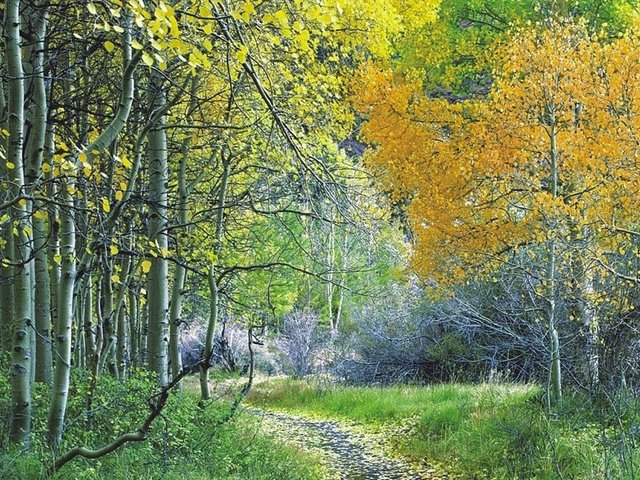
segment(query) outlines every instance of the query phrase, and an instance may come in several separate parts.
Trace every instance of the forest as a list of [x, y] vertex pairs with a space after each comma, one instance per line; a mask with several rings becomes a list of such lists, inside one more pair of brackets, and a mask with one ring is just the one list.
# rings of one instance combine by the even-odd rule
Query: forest
[[626, 0], [3, 0], [0, 48], [0, 479], [475, 480], [639, 480], [640, 464], [640, 3]]

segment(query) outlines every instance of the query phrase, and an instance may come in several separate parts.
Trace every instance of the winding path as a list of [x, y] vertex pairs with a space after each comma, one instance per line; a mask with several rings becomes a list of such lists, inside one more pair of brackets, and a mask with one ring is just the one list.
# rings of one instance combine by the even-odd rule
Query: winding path
[[331, 479], [346, 480], [446, 480], [448, 476], [437, 473], [435, 469], [428, 466], [420, 468], [398, 458], [392, 458], [383, 452], [381, 436], [375, 434], [365, 433], [346, 423], [333, 420], [319, 420], [295, 416], [284, 413], [252, 409], [252, 412], [263, 417], [265, 429], [283, 441], [309, 453], [320, 454], [332, 474]]

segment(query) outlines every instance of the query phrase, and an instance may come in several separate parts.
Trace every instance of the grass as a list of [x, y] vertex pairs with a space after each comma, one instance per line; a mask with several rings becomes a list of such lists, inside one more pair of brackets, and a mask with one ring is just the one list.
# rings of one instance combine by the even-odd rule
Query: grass
[[616, 418], [599, 417], [593, 406], [586, 403], [580, 398], [566, 399], [563, 411], [557, 417], [551, 418], [543, 412], [540, 389], [532, 385], [472, 385], [396, 386], [383, 388], [334, 386], [313, 382], [278, 379], [258, 384], [249, 398], [254, 406], [279, 409], [311, 415], [348, 419], [388, 432], [389, 441], [398, 452], [417, 461], [426, 460], [444, 466], [460, 478], [475, 479], [535, 479], [539, 480], [576, 479], [635, 479], [640, 457], [637, 449], [624, 453], [620, 441], [628, 438], [638, 419], [638, 410], [628, 411], [622, 423]]
[[[428, 461], [463, 479], [488, 480], [639, 479], [640, 454], [634, 443], [640, 440], [640, 415], [637, 400], [622, 396], [604, 408], [579, 397], [566, 399], [563, 411], [553, 418], [543, 412], [540, 389], [536, 386], [511, 384], [368, 387], [339, 386], [326, 382], [271, 379], [256, 383], [248, 401], [255, 406], [284, 410], [294, 413], [350, 420], [383, 433], [394, 450], [417, 462]], [[313, 480], [327, 478], [318, 458], [281, 444], [273, 437], [263, 432], [254, 416], [242, 413], [232, 421], [224, 421], [228, 412], [228, 402], [213, 402], [203, 409], [198, 406], [197, 380], [190, 379], [182, 395], [174, 395], [146, 442], [129, 445], [97, 461], [76, 459], [56, 475], [57, 479], [162, 479]], [[134, 430], [147, 413], [144, 401], [156, 387], [146, 373], [134, 371], [125, 386], [107, 376], [101, 378], [94, 397], [92, 418], [86, 416], [87, 378], [74, 378], [68, 412], [69, 425], [61, 451], [76, 445], [97, 448], [123, 432]], [[22, 453], [7, 447], [6, 438], [0, 437], [0, 478], [21, 479], [38, 478], [43, 466], [51, 462], [52, 455], [43, 442], [49, 394], [46, 387], [38, 384], [34, 396], [34, 442], [30, 452]], [[0, 419], [6, 418], [9, 401], [8, 377], [0, 375]], [[216, 381], [222, 387], [240, 380], [222, 376]]]
[[[212, 402], [204, 408], [198, 406], [198, 394], [189, 387], [181, 394], [171, 397], [162, 418], [157, 420], [148, 439], [142, 443], [129, 444], [98, 460], [76, 459], [62, 468], [53, 478], [60, 480], [67, 479], [115, 480], [119, 479], [208, 480], [217, 479], [258, 480], [318, 480], [324, 478], [324, 468], [317, 459], [285, 445], [261, 430], [259, 420], [248, 414], [240, 414], [231, 421], [225, 421], [228, 413], [228, 402]], [[86, 397], [82, 387], [85, 383], [83, 379], [78, 378], [74, 385], [67, 418], [71, 420], [61, 451], [78, 444], [93, 448], [103, 445], [123, 432], [134, 430], [146, 413], [144, 399], [157, 387], [141, 372], [139, 378], [132, 378], [125, 386], [108, 377], [101, 378], [94, 403], [97, 407], [90, 425], [84, 412]], [[49, 465], [53, 456], [43, 442], [48, 392], [40, 385], [35, 397], [33, 435], [34, 441], [30, 452], [24, 453], [6, 446], [6, 438], [0, 442], [0, 477], [15, 480], [39, 478], [44, 466]], [[6, 378], [0, 377], [0, 419], [5, 415], [9, 396], [4, 396], [8, 389]]]

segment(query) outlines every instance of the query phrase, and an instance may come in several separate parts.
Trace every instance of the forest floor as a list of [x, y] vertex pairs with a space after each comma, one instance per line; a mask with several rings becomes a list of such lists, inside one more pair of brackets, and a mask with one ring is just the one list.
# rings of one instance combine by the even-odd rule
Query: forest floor
[[315, 454], [324, 460], [332, 479], [341, 480], [419, 480], [426, 479], [433, 480], [450, 479], [446, 474], [441, 474], [429, 464], [418, 465], [413, 464], [400, 457], [391, 455], [385, 446], [387, 442], [383, 433], [372, 433], [357, 423], [334, 419], [330, 420], [289, 414], [281, 412], [251, 409], [253, 413], [262, 417], [264, 430], [282, 441], [303, 451]]

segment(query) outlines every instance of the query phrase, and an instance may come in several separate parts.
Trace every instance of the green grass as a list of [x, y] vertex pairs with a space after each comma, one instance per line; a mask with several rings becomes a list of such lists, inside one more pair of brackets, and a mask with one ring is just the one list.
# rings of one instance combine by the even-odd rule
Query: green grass
[[[259, 420], [249, 414], [240, 414], [230, 421], [224, 421], [228, 415], [228, 402], [213, 402], [204, 408], [198, 407], [198, 394], [187, 387], [183, 393], [171, 397], [162, 418], [157, 419], [147, 440], [141, 443], [129, 444], [98, 460], [76, 459], [62, 468], [54, 478], [59, 480], [70, 479], [115, 480], [119, 479], [210, 480], [214, 479], [261, 480], [318, 480], [324, 478], [324, 470], [318, 459], [281, 444], [262, 430]], [[78, 444], [93, 448], [101, 446], [125, 431], [133, 431], [147, 413], [144, 400], [156, 387], [143, 373], [139, 372], [125, 386], [105, 376], [100, 381], [94, 405], [98, 406], [90, 425], [84, 413], [85, 403], [84, 379], [78, 378], [74, 385], [67, 418], [74, 421], [67, 432], [61, 451]], [[34, 441], [30, 452], [25, 454], [6, 447], [6, 437], [0, 445], [0, 477], [15, 480], [39, 478], [44, 465], [49, 465], [53, 456], [43, 442], [48, 391], [39, 385], [35, 396]], [[3, 396], [9, 389], [5, 378], [0, 377], [0, 418], [5, 415], [8, 403]]]
[[560, 415], [554, 418], [547, 417], [542, 408], [540, 388], [530, 385], [473, 385], [395, 386], [386, 388], [329, 386], [317, 383], [279, 379], [258, 384], [250, 396], [250, 402], [256, 406], [287, 410], [293, 412], [352, 420], [386, 431], [394, 448], [400, 453], [417, 461], [425, 460], [442, 465], [462, 478], [477, 479], [636, 479], [634, 471], [640, 463], [640, 454], [636, 451], [623, 456], [620, 441], [638, 419], [637, 410], [628, 413], [619, 431], [615, 426], [617, 419], [597, 417], [594, 407], [584, 402], [582, 398], [567, 399]]

